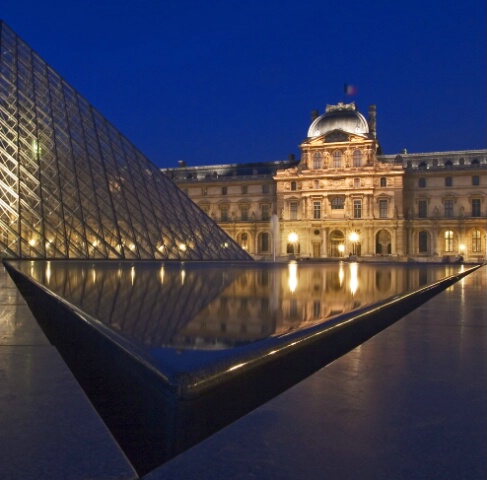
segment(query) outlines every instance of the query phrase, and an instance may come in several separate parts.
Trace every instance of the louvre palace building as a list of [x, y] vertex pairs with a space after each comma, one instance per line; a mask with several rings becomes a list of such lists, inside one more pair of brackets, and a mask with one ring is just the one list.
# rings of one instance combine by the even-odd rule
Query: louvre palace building
[[487, 150], [452, 151], [412, 154], [382, 155], [376, 133], [376, 106], [370, 105], [367, 120], [354, 103], [327, 106], [323, 114], [313, 113], [306, 137], [300, 146], [301, 156], [299, 160], [291, 157], [285, 161], [188, 167], [182, 160], [178, 167], [162, 170], [235, 241], [256, 259], [297, 257], [303, 259], [336, 259], [351, 256], [364, 259], [409, 261], [484, 261], [486, 256], [487, 193]]

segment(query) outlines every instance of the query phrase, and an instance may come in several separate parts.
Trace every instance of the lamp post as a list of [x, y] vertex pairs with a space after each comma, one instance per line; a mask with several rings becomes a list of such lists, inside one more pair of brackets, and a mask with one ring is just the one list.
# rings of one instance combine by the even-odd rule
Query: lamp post
[[352, 254], [355, 255], [356, 255], [356, 243], [357, 243], [359, 238], [357, 233], [355, 232], [351, 232], [349, 236], [349, 239], [352, 244]]
[[293, 232], [290, 232], [288, 236], [288, 242], [292, 245], [293, 249], [293, 255], [297, 254], [296, 253], [296, 246], [298, 242], [298, 237], [297, 233]]

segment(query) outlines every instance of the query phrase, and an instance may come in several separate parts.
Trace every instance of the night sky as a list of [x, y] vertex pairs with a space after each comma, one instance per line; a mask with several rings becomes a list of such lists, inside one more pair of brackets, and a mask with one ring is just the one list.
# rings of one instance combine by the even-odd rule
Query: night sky
[[[405, 148], [411, 153], [486, 148], [486, 2], [481, 0], [410, 0], [406, 1], [282, 0], [200, 0], [14, 0], [1, 2], [0, 16], [10, 27], [158, 166], [174, 167], [181, 158], [189, 165], [254, 162], [286, 159], [291, 152], [299, 157], [299, 144], [306, 136], [312, 109], [323, 113], [326, 104], [354, 101], [366, 117], [369, 104], [377, 104], [377, 136], [385, 154], [396, 154]], [[357, 95], [345, 96], [344, 83], [357, 87]]]

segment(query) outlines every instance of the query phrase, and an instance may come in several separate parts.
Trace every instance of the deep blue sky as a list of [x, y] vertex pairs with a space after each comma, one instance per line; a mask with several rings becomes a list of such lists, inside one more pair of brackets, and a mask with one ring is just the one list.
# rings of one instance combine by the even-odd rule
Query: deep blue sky
[[[325, 105], [353, 100], [366, 116], [369, 104], [376, 103], [378, 137], [385, 154], [395, 154], [406, 148], [410, 153], [486, 148], [486, 2], [479, 0], [410, 0], [406, 2], [341, 0], [247, 0], [243, 1], [221, 0], [14, 0], [1, 3], [0, 17], [159, 167], [175, 167], [179, 158], [192, 165], [280, 160], [292, 153], [299, 155], [298, 145], [306, 136], [312, 110], [323, 112]], [[345, 82], [357, 86], [358, 94], [347, 98], [342, 91]]]

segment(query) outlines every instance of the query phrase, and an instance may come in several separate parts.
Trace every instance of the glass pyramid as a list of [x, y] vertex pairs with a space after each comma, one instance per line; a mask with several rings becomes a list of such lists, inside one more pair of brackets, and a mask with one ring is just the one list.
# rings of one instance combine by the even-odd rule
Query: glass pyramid
[[81, 258], [211, 260], [251, 260], [250, 256], [207, 216], [154, 165], [7, 26], [0, 20], [0, 256], [14, 258]]

